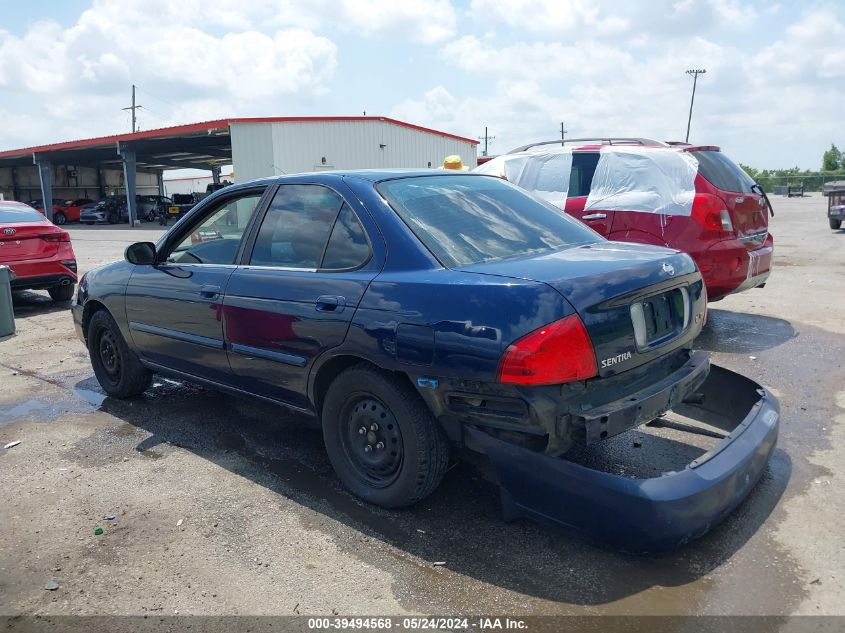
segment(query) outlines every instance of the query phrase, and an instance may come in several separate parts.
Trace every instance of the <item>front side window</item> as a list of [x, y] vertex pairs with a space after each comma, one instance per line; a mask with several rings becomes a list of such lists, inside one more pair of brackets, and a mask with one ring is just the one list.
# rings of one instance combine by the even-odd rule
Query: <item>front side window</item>
[[167, 255], [167, 261], [173, 263], [229, 265], [235, 263], [235, 259], [246, 228], [264, 192], [257, 192], [243, 197], [226, 200], [208, 214], [198, 225], [193, 227], [188, 235]]
[[498, 178], [468, 175], [443, 176], [407, 177], [377, 184], [378, 191], [420, 240], [444, 266], [455, 267], [558, 250], [601, 240], [596, 234], [579, 222], [517, 187]]
[[320, 268], [329, 238], [343, 202], [340, 196], [328, 188], [317, 185], [281, 185], [278, 190], [261, 224], [249, 263], [252, 265], [314, 270]]

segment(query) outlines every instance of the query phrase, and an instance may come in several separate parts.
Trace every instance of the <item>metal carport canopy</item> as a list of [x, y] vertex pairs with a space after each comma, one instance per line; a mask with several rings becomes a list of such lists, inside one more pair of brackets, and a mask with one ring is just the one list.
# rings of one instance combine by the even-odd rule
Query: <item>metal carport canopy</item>
[[381, 121], [404, 127], [473, 143], [477, 142], [463, 137], [385, 117], [373, 116], [328, 116], [324, 117], [262, 117], [230, 118], [115, 135], [0, 151], [0, 168], [38, 165], [46, 215], [52, 217], [52, 165], [86, 166], [101, 169], [124, 170], [131, 226], [135, 223], [135, 201], [134, 178], [135, 170], [160, 172], [169, 169], [192, 168], [217, 171], [220, 166], [232, 163], [231, 123], [349, 121]]

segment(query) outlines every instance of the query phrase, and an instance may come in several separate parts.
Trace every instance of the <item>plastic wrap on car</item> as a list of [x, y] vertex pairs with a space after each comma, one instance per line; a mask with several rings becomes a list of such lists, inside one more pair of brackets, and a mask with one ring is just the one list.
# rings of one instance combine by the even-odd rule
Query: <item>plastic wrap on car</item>
[[526, 168], [531, 164], [533, 179], [530, 190], [534, 195], [543, 199], [557, 207], [563, 209], [567, 200], [572, 162], [572, 154], [569, 148], [557, 151], [533, 152], [499, 156], [473, 170], [473, 172], [500, 177], [520, 186], [526, 187]]
[[585, 205], [585, 210], [650, 212], [667, 215], [690, 215], [695, 194], [694, 180], [697, 174], [698, 164], [694, 156], [686, 152], [668, 151], [657, 151], [647, 148], [625, 147], [608, 147], [601, 148], [600, 156]]

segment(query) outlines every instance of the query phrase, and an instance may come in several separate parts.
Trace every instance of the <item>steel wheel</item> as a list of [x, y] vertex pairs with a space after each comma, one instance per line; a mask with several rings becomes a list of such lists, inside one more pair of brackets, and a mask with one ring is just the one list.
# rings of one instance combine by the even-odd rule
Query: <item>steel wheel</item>
[[102, 329], [99, 336], [98, 349], [99, 359], [106, 374], [108, 379], [114, 384], [118, 384], [121, 379], [123, 365], [119, 347], [113, 333], [107, 329]]
[[370, 486], [380, 488], [388, 486], [396, 480], [403, 461], [403, 444], [400, 429], [392, 412], [380, 401], [366, 394], [355, 394], [347, 400], [343, 409], [344, 431], [342, 435], [343, 450], [354, 469], [356, 475]]

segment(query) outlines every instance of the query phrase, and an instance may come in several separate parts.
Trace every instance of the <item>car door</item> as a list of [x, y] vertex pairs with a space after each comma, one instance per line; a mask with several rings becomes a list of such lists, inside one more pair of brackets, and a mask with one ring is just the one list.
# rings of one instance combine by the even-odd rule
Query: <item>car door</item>
[[211, 202], [191, 223], [172, 235], [161, 245], [156, 264], [151, 266], [137, 266], [132, 274], [126, 290], [126, 310], [131, 336], [142, 357], [152, 363], [218, 382], [229, 383], [231, 375], [224, 344], [222, 317], [222, 303], [226, 285], [235, 268], [246, 230], [266, 190], [265, 186], [236, 192], [218, 201]]
[[225, 334], [231, 367], [238, 385], [245, 390], [302, 408], [308, 408], [307, 377], [315, 359], [325, 351], [342, 343], [357, 306], [370, 282], [380, 270], [382, 255], [374, 256], [373, 239], [381, 239], [371, 220], [357, 201], [357, 210], [336, 190], [317, 184], [284, 184], [279, 187], [254, 233], [249, 250], [229, 280], [223, 304]]
[[572, 164], [570, 173], [569, 190], [566, 202], [565, 211], [605, 237], [610, 234], [615, 212], [602, 208], [600, 201], [587, 206], [587, 202], [593, 178], [599, 159], [599, 152], [595, 151], [583, 152], [574, 151], [572, 157]]

